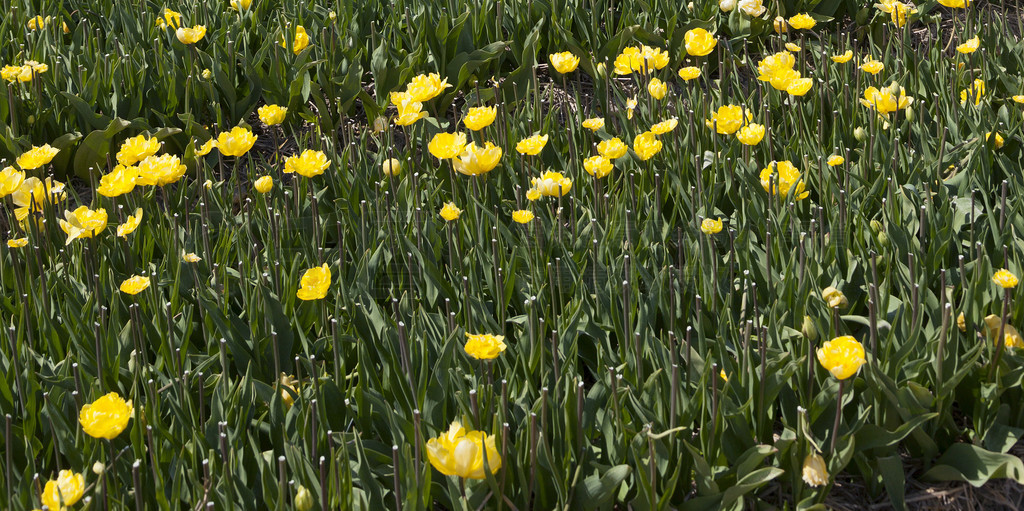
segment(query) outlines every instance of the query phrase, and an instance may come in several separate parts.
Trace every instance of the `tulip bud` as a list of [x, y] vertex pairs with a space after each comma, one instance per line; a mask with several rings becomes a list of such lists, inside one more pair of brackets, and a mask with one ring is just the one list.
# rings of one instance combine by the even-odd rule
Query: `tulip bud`
[[737, 4], [737, 0], [720, 0], [719, 5], [720, 9], [724, 12], [730, 12], [735, 8]]
[[810, 316], [805, 316], [803, 320], [801, 331], [802, 335], [806, 338], [812, 341], [816, 340], [818, 336], [818, 332], [817, 331], [814, 323]]
[[336, 19], [336, 12], [332, 10], [332, 11], [329, 12], [329, 18], [331, 21], [335, 21]]
[[816, 453], [812, 453], [805, 457], [802, 469], [802, 479], [807, 485], [815, 487], [827, 485], [830, 477], [828, 473], [824, 459]]
[[27, 121], [30, 124], [34, 124], [35, 120], [35, 119], [34, 115], [29, 115]]
[[263, 176], [259, 178], [254, 182], [254, 186], [257, 191], [262, 194], [265, 194], [271, 191], [273, 187], [273, 177], [269, 176]]
[[94, 474], [98, 475], [102, 475], [105, 471], [105, 464], [99, 461], [96, 461], [92, 466], [92, 470]]
[[883, 231], [878, 233], [876, 238], [879, 245], [884, 248], [889, 248], [889, 238], [887, 234]]
[[385, 118], [381, 116], [375, 118], [373, 125], [373, 130], [375, 133], [379, 133], [383, 132], [387, 125], [387, 122]]
[[909, 121], [913, 121], [915, 116], [915, 112], [913, 108], [908, 106], [905, 110], [905, 116]]
[[898, 97], [900, 94], [902, 89], [900, 85], [896, 81], [892, 81], [888, 87], [887, 90], [889, 94]]
[[883, 225], [880, 221], [876, 220], [871, 220], [870, 223], [870, 227], [873, 233], [877, 234], [882, 231], [884, 226]]
[[956, 320], [957, 325], [958, 329], [962, 332], [966, 332], [966, 321], [964, 313], [960, 312]]
[[607, 78], [607, 67], [605, 63], [598, 63], [595, 67], [595, 71], [598, 77], [603, 80]]
[[397, 159], [391, 158], [384, 161], [382, 165], [382, 171], [385, 175], [390, 176], [397, 176], [401, 173], [402, 167], [401, 162]]
[[211, 79], [212, 75], [212, 71], [209, 69], [204, 69], [202, 72], [202, 78], [206, 80], [207, 80]]
[[314, 506], [313, 498], [309, 491], [304, 486], [300, 485], [296, 493], [294, 500], [294, 506], [297, 511], [309, 511]]
[[862, 127], [857, 127], [854, 131], [854, 135], [855, 139], [859, 142], [864, 142], [868, 137], [867, 131]]

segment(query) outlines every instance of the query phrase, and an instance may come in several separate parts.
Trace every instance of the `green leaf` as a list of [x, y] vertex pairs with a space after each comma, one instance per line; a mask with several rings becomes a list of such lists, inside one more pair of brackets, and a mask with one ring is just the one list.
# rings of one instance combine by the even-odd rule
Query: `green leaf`
[[924, 480], [939, 481], [965, 481], [976, 487], [980, 487], [991, 479], [1004, 478], [1013, 480], [1020, 484], [1024, 484], [1024, 462], [1019, 458], [1015, 456], [993, 452], [972, 444], [959, 443], [952, 446], [940, 457], [936, 464], [922, 476]]

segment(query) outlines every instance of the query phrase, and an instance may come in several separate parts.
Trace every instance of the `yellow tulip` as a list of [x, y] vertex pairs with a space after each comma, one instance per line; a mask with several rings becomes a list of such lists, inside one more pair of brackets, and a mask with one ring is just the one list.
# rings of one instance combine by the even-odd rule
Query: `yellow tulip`
[[223, 132], [218, 135], [216, 146], [222, 155], [238, 157], [247, 153], [254, 145], [258, 137], [247, 128], [237, 126], [228, 132]]
[[[467, 341], [464, 346], [464, 349], [468, 355], [480, 360], [487, 360], [494, 359], [506, 349], [506, 345], [503, 341], [504, 337], [490, 334], [472, 334], [466, 333]], [[533, 213], [530, 213], [531, 218]]]
[[881, 61], [876, 60], [869, 56], [865, 60], [860, 67], [860, 69], [873, 75], [874, 75], [880, 72], [884, 69], [884, 65]]
[[428, 459], [433, 467], [446, 476], [455, 476], [480, 480], [486, 477], [485, 465], [489, 467], [491, 474], [495, 473], [501, 468], [502, 462], [500, 455], [495, 445], [495, 438], [480, 431], [466, 431], [459, 421], [453, 421], [448, 430], [437, 437], [429, 440], [426, 445]]
[[641, 160], [646, 161], [661, 151], [663, 144], [652, 132], [648, 131], [640, 134], [635, 137], [633, 143], [633, 150]]
[[595, 117], [596, 118], [589, 118], [583, 121], [582, 126], [587, 129], [595, 131], [604, 127], [605, 123], [604, 119]]
[[742, 126], [753, 119], [752, 112], [744, 107], [733, 105], [723, 105], [716, 112], [712, 113], [711, 119], [706, 120], [706, 127], [715, 129], [720, 134], [732, 134], [739, 130]]
[[21, 171], [17, 170], [13, 167], [7, 165], [0, 173], [0, 198], [13, 194], [16, 190], [20, 188], [25, 179], [25, 173]]
[[136, 295], [149, 287], [151, 282], [149, 277], [135, 275], [123, 281], [119, 287], [120, 291], [130, 295]]
[[848, 306], [848, 300], [842, 292], [833, 286], [828, 286], [821, 293], [822, 298], [830, 308], [844, 308]]
[[110, 440], [115, 438], [123, 431], [134, 412], [131, 402], [127, 402], [115, 392], [110, 392], [91, 403], [83, 406], [79, 415], [79, 420], [84, 432], [90, 436]]
[[980, 45], [980, 40], [978, 36], [974, 36], [974, 37], [957, 46], [956, 49], [959, 53], [966, 54], [972, 53], [978, 49]]
[[701, 72], [700, 68], [692, 66], [688, 66], [680, 69], [678, 72], [679, 77], [685, 81], [689, 81], [697, 78], [701, 76]]
[[307, 149], [300, 154], [288, 157], [285, 161], [284, 173], [296, 173], [307, 178], [311, 178], [323, 174], [323, 171], [330, 165], [330, 161], [322, 151]]
[[531, 178], [532, 189], [544, 196], [550, 196], [554, 197], [563, 196], [571, 190], [572, 184], [572, 180], [559, 172], [549, 171], [543, 173], [539, 178]]
[[141, 186], [164, 186], [175, 183], [183, 177], [187, 167], [181, 163], [179, 157], [173, 155], [166, 154], [158, 156], [149, 156], [138, 164], [138, 176], [134, 183]]
[[829, 157], [826, 163], [831, 167], [837, 166], [842, 164], [845, 162], [845, 158], [840, 155], [834, 154]]
[[16, 160], [17, 165], [23, 170], [34, 170], [50, 163], [54, 157], [58, 154], [60, 150], [47, 144], [42, 145], [44, 146], [34, 147], [19, 156]]
[[179, 27], [176, 31], [176, 37], [182, 44], [189, 45], [194, 44], [203, 39], [206, 33], [206, 27], [202, 25], [197, 25], [190, 28], [188, 27]]
[[51, 510], [57, 511], [62, 510], [77, 503], [83, 496], [85, 488], [84, 478], [82, 474], [73, 472], [70, 470], [61, 470], [56, 480], [49, 480], [45, 486], [41, 498], [42, 504]]
[[816, 21], [806, 13], [802, 13], [791, 17], [788, 20], [789, 25], [793, 28], [798, 30], [805, 29], [811, 29], [816, 25]]
[[164, 8], [162, 15], [158, 17], [156, 22], [158, 27], [165, 28], [169, 26], [176, 29], [181, 26], [181, 14], [168, 8]]
[[496, 107], [492, 106], [489, 107], [486, 106], [482, 107], [474, 107], [470, 108], [463, 122], [467, 129], [474, 131], [478, 131], [488, 126], [493, 123], [496, 117], [497, 111]]
[[764, 190], [772, 194], [777, 194], [788, 195], [792, 188], [795, 200], [802, 200], [809, 196], [809, 192], [805, 190], [805, 184], [800, 178], [800, 172], [789, 160], [779, 162], [773, 161], [765, 168], [760, 172], [760, 181]]
[[549, 55], [549, 62], [554, 69], [561, 74], [565, 74], [573, 72], [579, 66], [580, 59], [570, 52], [566, 51]]
[[447, 79], [441, 80], [439, 74], [434, 73], [422, 74], [414, 77], [406, 89], [406, 93], [410, 95], [413, 101], [418, 102], [426, 102], [441, 94], [447, 88], [453, 87], [447, 81]]
[[672, 118], [660, 122], [655, 124], [651, 126], [650, 132], [656, 135], [662, 135], [666, 133], [670, 132], [675, 129], [678, 125], [678, 119]]
[[700, 229], [703, 233], [707, 235], [711, 235], [719, 233], [723, 228], [723, 223], [721, 219], [716, 219], [706, 218], [701, 222]]
[[10, 248], [19, 248], [24, 247], [28, 245], [28, 239], [23, 237], [24, 238], [11, 239], [7, 241], [7, 246]]
[[534, 156], [540, 153], [546, 145], [549, 139], [548, 135], [541, 135], [537, 134], [517, 142], [516, 151], [522, 154]]
[[866, 361], [863, 345], [851, 336], [841, 336], [825, 342], [816, 352], [819, 363], [837, 379], [844, 380], [854, 375]]
[[752, 146], [761, 142], [766, 132], [765, 126], [755, 123], [751, 123], [741, 128], [736, 134], [738, 140], [745, 145]]
[[456, 172], [466, 175], [479, 175], [491, 171], [499, 164], [502, 154], [502, 148], [495, 146], [490, 142], [486, 142], [484, 147], [480, 148], [471, 141], [464, 149], [462, 154], [457, 158], [453, 160], [453, 165]]
[[314, 267], [305, 271], [300, 281], [300, 288], [295, 295], [300, 299], [305, 301], [321, 299], [326, 296], [331, 283], [332, 274], [329, 267], [326, 263], [319, 267]]
[[465, 133], [437, 133], [428, 144], [428, 151], [434, 156], [439, 159], [448, 159], [457, 157], [462, 153], [465, 147], [467, 139]]
[[717, 40], [714, 35], [702, 28], [695, 28], [688, 31], [684, 34], [684, 46], [688, 54], [692, 56], [705, 56], [712, 52], [717, 44]]
[[[310, 39], [307, 32], [303, 26], [300, 25], [296, 26], [294, 37], [292, 43], [292, 50], [294, 54], [298, 54], [310, 44]], [[279, 45], [284, 48], [287, 48], [287, 43], [283, 34], [278, 40]]]
[[445, 203], [439, 213], [442, 218], [448, 222], [458, 219], [462, 211], [453, 202]]
[[143, 208], [136, 208], [134, 215], [130, 215], [123, 224], [119, 225], [117, 229], [117, 236], [120, 237], [125, 238], [136, 230], [141, 223], [141, 220], [143, 216]]
[[94, 210], [89, 209], [87, 206], [81, 206], [72, 211], [65, 211], [65, 219], [59, 221], [60, 226], [67, 235], [66, 244], [70, 244], [73, 240], [80, 238], [90, 238], [106, 229], [108, 218], [105, 209], [101, 208]]
[[649, 93], [654, 99], [659, 100], [663, 99], [667, 95], [668, 88], [666, 83], [657, 78], [652, 78], [647, 87]]
[[161, 144], [155, 137], [147, 137], [144, 135], [140, 135], [128, 139], [123, 142], [116, 156], [118, 162], [122, 165], [127, 166], [131, 166], [144, 159], [155, 154], [159, 151]]
[[273, 187], [273, 179], [270, 175], [262, 176], [255, 180], [254, 185], [255, 190], [260, 193], [263, 194], [269, 193]]
[[616, 137], [600, 142], [597, 147], [598, 153], [610, 160], [614, 160], [623, 156], [628, 152], [628, 147], [617, 137]]
[[1015, 288], [1019, 282], [1019, 280], [1017, 276], [1005, 268], [995, 272], [992, 278], [992, 281], [1005, 289]]
[[597, 178], [604, 178], [613, 170], [613, 164], [609, 159], [600, 155], [596, 155], [585, 159], [583, 163], [585, 172]]
[[802, 479], [808, 485], [814, 487], [828, 485], [829, 477], [824, 459], [816, 453], [812, 453], [805, 457], [802, 469]]
[[[529, 210], [517, 210], [512, 213], [512, 219], [516, 222], [522, 224], [526, 224], [533, 220], [536, 216]], [[467, 348], [467, 352], [469, 351]]]
[[852, 50], [848, 50], [842, 54], [834, 55], [830, 57], [833, 62], [838, 63], [845, 63], [851, 60], [853, 56]]
[[280, 124], [284, 119], [288, 109], [275, 104], [261, 106], [258, 110], [258, 115], [261, 121], [268, 125], [267, 126]]

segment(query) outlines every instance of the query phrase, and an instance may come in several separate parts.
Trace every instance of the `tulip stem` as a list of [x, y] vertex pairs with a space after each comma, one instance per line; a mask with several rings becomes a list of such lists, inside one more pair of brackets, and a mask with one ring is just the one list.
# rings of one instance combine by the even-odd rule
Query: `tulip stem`
[[845, 385], [845, 380], [840, 380], [839, 385], [839, 389], [837, 397], [836, 413], [832, 430], [832, 436], [830, 449], [830, 453], [834, 455], [838, 436], [838, 429], [840, 424], [842, 409], [842, 403]]

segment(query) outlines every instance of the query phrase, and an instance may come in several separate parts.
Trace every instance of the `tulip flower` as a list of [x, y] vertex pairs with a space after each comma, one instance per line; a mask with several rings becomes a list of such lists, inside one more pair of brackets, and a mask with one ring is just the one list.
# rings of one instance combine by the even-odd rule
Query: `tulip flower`
[[[517, 210], [512, 213], [512, 219], [517, 223], [522, 224], [526, 224], [533, 220], [536, 216], [529, 210]], [[467, 353], [469, 350], [467, 347]]]
[[493, 123], [496, 117], [497, 111], [496, 107], [492, 106], [488, 107], [474, 107], [470, 108], [463, 122], [467, 129], [474, 131], [478, 131], [488, 126]]
[[791, 17], [788, 20], [788, 24], [793, 28], [798, 30], [805, 29], [811, 29], [816, 25], [816, 21], [806, 13], [802, 13]]
[[74, 240], [80, 238], [90, 238], [103, 231], [107, 225], [107, 212], [102, 208], [93, 211], [86, 206], [81, 206], [72, 211], [65, 211], [65, 219], [59, 221], [60, 226], [67, 236], [66, 244], [70, 244]]
[[582, 126], [587, 129], [595, 131], [604, 127], [605, 123], [604, 119], [595, 117], [596, 118], [589, 118], [583, 121]]
[[161, 144], [155, 137], [147, 137], [144, 135], [140, 135], [128, 139], [123, 142], [116, 156], [118, 162], [122, 165], [127, 166], [131, 166], [144, 159], [155, 154], [159, 151]]
[[288, 110], [287, 108], [274, 104], [259, 107], [258, 112], [259, 119], [269, 126], [280, 124], [284, 119]]
[[305, 301], [321, 299], [326, 297], [331, 281], [331, 271], [326, 263], [321, 266], [308, 269], [301, 278], [300, 283], [300, 288], [296, 294], [298, 298]]
[[311, 178], [323, 174], [323, 172], [330, 164], [330, 162], [322, 151], [318, 151], [307, 149], [300, 154], [288, 157], [285, 161], [284, 173], [296, 173], [307, 178]]
[[142, 276], [135, 275], [123, 281], [119, 287], [120, 291], [130, 295], [135, 295], [150, 287], [150, 278]]
[[152, 156], [148, 157], [138, 164], [138, 176], [135, 180], [135, 184], [142, 186], [164, 186], [175, 183], [183, 177], [187, 169], [185, 165], [180, 163], [180, 158], [173, 155], [166, 154], [158, 156]]
[[428, 144], [428, 151], [434, 156], [439, 159], [448, 159], [458, 157], [463, 151], [466, 144], [466, 135], [463, 133], [437, 133]]
[[182, 44], [189, 45], [194, 44], [203, 39], [206, 33], [206, 27], [202, 25], [197, 25], [191, 28], [187, 27], [179, 27], [176, 31], [176, 37]]
[[1019, 282], [1019, 280], [1017, 276], [1005, 268], [995, 272], [992, 278], [992, 281], [1005, 289], [1015, 288]]
[[143, 208], [137, 208], [133, 215], [128, 216], [125, 222], [117, 227], [117, 237], [126, 238], [128, 234], [133, 233], [141, 223], [141, 220], [143, 216]]
[[863, 345], [852, 336], [841, 336], [825, 342], [816, 352], [819, 363], [838, 380], [846, 380], [855, 374], [866, 361]]
[[495, 473], [501, 468], [502, 460], [496, 447], [494, 437], [479, 431], [466, 431], [459, 421], [453, 421], [448, 430], [437, 437], [429, 440], [426, 445], [428, 459], [433, 467], [444, 475], [481, 480], [486, 477], [485, 464], [491, 473]]
[[439, 213], [442, 218], [448, 222], [455, 220], [460, 216], [462, 210], [457, 207], [453, 202], [445, 203]]
[[544, 173], [538, 178], [532, 178], [531, 181], [533, 186], [532, 189], [541, 195], [554, 197], [563, 196], [571, 190], [572, 182], [570, 178], [564, 176], [559, 172], [549, 171]]
[[463, 152], [458, 158], [453, 160], [453, 165], [456, 172], [466, 175], [479, 175], [491, 171], [499, 164], [502, 153], [502, 148], [495, 146], [490, 142], [486, 142], [485, 146], [481, 148], [471, 142], [464, 148]]
[[34, 147], [19, 156], [16, 160], [17, 165], [23, 170], [34, 170], [50, 163], [55, 156], [59, 153], [59, 149], [52, 147], [48, 143], [42, 146]]
[[760, 181], [764, 190], [773, 195], [779, 194], [788, 195], [792, 188], [795, 200], [802, 200], [809, 196], [809, 192], [805, 190], [805, 185], [800, 176], [800, 172], [789, 160], [779, 162], [773, 161], [760, 172]]
[[0, 198], [2, 198], [12, 194], [20, 188], [25, 179], [25, 173], [21, 171], [17, 170], [13, 167], [7, 165], [0, 173]]
[[134, 412], [131, 401], [126, 402], [115, 392], [111, 392], [91, 403], [83, 406], [79, 415], [79, 421], [85, 433], [92, 437], [112, 440], [122, 433]]
[[61, 470], [56, 480], [49, 480], [44, 487], [41, 498], [42, 504], [51, 510], [55, 511], [62, 510], [77, 503], [83, 497], [85, 488], [84, 478], [81, 473], [76, 473], [70, 470]]
[[733, 105], [725, 105], [720, 107], [717, 111], [712, 113], [711, 119], [706, 120], [705, 124], [709, 128], [713, 128], [720, 134], [732, 134], [739, 130], [742, 126], [753, 119], [752, 112], [744, 107]]
[[670, 132], [675, 129], [678, 125], [678, 118], [672, 118], [660, 122], [655, 124], [650, 128], [650, 132], [656, 135], [662, 135], [666, 133]]
[[545, 135], [537, 134], [517, 142], [516, 151], [522, 154], [534, 156], [540, 153], [548, 142], [549, 136], [545, 134]]
[[610, 159], [600, 155], [596, 155], [585, 159], [583, 163], [585, 171], [596, 178], [604, 178], [612, 171], [613, 165]]
[[804, 459], [802, 470], [802, 479], [808, 485], [814, 487], [828, 485], [829, 477], [824, 459], [816, 453], [811, 453]]
[[414, 77], [406, 89], [406, 93], [408, 93], [415, 102], [426, 102], [441, 94], [447, 88], [453, 87], [447, 82], [447, 78], [442, 81], [437, 73], [430, 73], [429, 75], [423, 74]]
[[706, 218], [701, 222], [700, 229], [703, 233], [707, 235], [711, 235], [719, 233], [723, 228], [723, 223], [721, 219], [716, 219]]
[[701, 76], [701, 72], [700, 68], [692, 66], [682, 67], [678, 72], [678, 76], [685, 81], [689, 81], [697, 78]]
[[561, 74], [565, 74], [573, 72], [579, 66], [580, 59], [570, 52], [566, 51], [549, 55], [549, 62], [554, 69]]
[[616, 137], [600, 142], [597, 147], [597, 150], [599, 154], [611, 160], [619, 158], [623, 156], [628, 152], [628, 147], [617, 137]]
[[236, 126], [228, 132], [223, 132], [218, 135], [217, 142], [217, 147], [223, 156], [231, 156], [238, 157], [247, 153], [254, 145], [258, 137], [247, 128]]
[[714, 35], [702, 28], [695, 28], [688, 31], [684, 34], [684, 44], [687, 54], [694, 56], [706, 56], [717, 46], [717, 40]]
[[488, 360], [496, 358], [502, 352], [507, 348], [503, 341], [504, 337], [490, 334], [472, 334], [466, 333], [467, 341], [464, 346], [464, 349], [468, 355], [480, 360]]
[[648, 131], [640, 134], [634, 138], [633, 149], [639, 158], [644, 161], [648, 160], [661, 151], [663, 144], [652, 132]]

